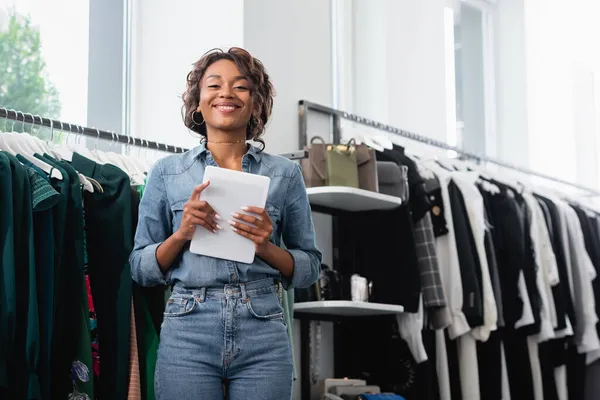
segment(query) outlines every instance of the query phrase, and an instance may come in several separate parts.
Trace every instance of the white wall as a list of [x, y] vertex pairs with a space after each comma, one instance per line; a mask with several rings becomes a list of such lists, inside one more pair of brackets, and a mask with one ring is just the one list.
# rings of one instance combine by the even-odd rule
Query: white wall
[[264, 63], [275, 86], [276, 94], [272, 120], [267, 126], [265, 138], [268, 152], [275, 153], [291, 152], [298, 149], [298, 101], [302, 99], [331, 106], [332, 97], [331, 23], [330, 1], [316, 0], [293, 1], [253, 0], [245, 3], [244, 12], [244, 47]]
[[444, 27], [444, 0], [413, 1], [409, 0], [383, 0], [375, 2], [368, 0], [354, 0], [353, 56], [354, 62], [353, 69], [354, 113], [407, 130], [445, 141], [447, 137], [446, 126]]
[[495, 37], [496, 59], [497, 157], [508, 162], [527, 167], [529, 157], [528, 122], [528, 94], [526, 62], [524, 0], [504, 0], [496, 3]]
[[131, 132], [133, 136], [184, 147], [192, 147], [198, 143], [198, 139], [184, 126], [181, 114], [182, 101], [181, 96], [186, 86], [186, 77], [192, 66], [206, 51], [216, 47], [226, 49], [232, 46], [242, 46], [244, 29], [244, 5], [242, 0], [199, 1], [193, 0], [179, 0], [175, 2], [168, 2], [157, 0], [133, 0], [132, 20], [132, 42]]

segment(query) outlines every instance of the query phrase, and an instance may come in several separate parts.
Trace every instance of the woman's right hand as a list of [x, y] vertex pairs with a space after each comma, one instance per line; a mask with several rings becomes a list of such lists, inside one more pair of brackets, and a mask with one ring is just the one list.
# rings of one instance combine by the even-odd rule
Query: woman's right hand
[[199, 195], [205, 188], [209, 186], [210, 181], [203, 183], [195, 188], [189, 200], [185, 203], [180, 228], [177, 230], [176, 235], [179, 240], [188, 241], [192, 239], [196, 226], [200, 225], [209, 231], [214, 233], [222, 228], [216, 221], [221, 219], [221, 218], [206, 201], [199, 200]]

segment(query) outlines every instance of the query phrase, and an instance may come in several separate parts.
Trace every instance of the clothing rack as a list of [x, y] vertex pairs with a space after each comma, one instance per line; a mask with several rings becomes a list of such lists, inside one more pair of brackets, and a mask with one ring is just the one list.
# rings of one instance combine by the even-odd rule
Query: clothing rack
[[473, 160], [479, 163], [485, 162], [490, 163], [529, 175], [534, 176], [573, 187], [593, 195], [600, 195], [600, 191], [578, 184], [508, 163], [485, 155], [468, 152], [460, 148], [452, 146], [443, 142], [397, 128], [375, 121], [343, 111], [307, 101], [302, 99], [299, 103], [299, 126], [300, 132], [299, 139], [300, 148], [304, 148], [308, 143], [308, 115], [310, 111], [328, 115], [331, 117], [333, 137], [333, 143], [340, 143], [341, 137], [341, 131], [340, 120], [342, 119], [351, 121], [372, 128], [376, 129], [435, 147], [456, 152], [465, 158]]
[[[86, 127], [56, 120], [11, 109], [0, 107], [0, 119], [5, 119], [27, 123], [51, 128], [52, 130], [56, 129], [93, 138], [108, 140], [129, 145], [162, 151], [172, 153], [183, 153], [189, 149], [181, 147], [133, 137], [126, 135], [121, 135], [111, 131], [106, 131], [91, 127]], [[280, 155], [292, 160], [302, 159], [307, 157], [307, 151], [303, 150], [287, 153]]]

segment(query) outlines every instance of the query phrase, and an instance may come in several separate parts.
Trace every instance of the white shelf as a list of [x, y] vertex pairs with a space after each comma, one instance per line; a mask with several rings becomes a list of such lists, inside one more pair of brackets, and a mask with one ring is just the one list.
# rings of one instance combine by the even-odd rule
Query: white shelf
[[348, 187], [334, 186], [317, 187], [307, 188], [308, 197], [311, 204], [339, 210], [350, 211], [389, 210], [396, 208], [402, 204], [402, 200], [398, 197], [378, 193], [366, 190]]
[[396, 314], [404, 311], [403, 306], [387, 304], [349, 301], [343, 301], [319, 301], [295, 303], [294, 308], [295, 313], [305, 313], [340, 316], [372, 316]]

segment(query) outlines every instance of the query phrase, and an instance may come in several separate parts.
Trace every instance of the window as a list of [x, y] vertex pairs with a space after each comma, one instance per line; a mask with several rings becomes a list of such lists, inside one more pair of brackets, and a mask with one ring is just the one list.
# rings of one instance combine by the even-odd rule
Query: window
[[87, 118], [89, 11], [89, 0], [0, 0], [0, 106], [46, 117], [50, 117], [86, 126]]
[[472, 152], [493, 155], [495, 151], [495, 116], [492, 26], [493, 5], [483, 0], [452, 1], [445, 9], [444, 21], [445, 25], [446, 69], [446, 92], [448, 141], [452, 144]]

